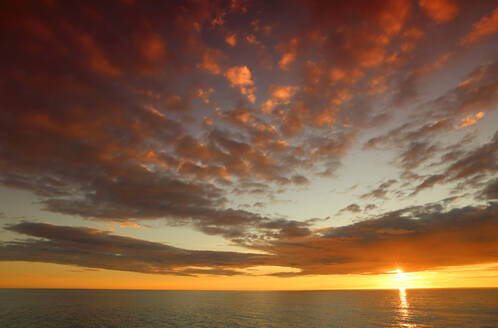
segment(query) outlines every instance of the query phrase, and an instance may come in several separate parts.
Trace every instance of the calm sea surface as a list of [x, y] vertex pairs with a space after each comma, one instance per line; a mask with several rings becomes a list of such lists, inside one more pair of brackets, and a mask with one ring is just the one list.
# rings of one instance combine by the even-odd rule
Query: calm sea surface
[[498, 289], [401, 290], [340, 291], [260, 292], [220, 291], [118, 291], [84, 290], [0, 290], [0, 328], [19, 327], [218, 327], [390, 327], [498, 327]]

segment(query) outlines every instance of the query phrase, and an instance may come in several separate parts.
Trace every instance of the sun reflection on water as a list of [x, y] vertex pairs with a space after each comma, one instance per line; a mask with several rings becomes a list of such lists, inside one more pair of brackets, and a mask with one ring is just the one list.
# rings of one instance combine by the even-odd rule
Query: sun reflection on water
[[409, 308], [409, 304], [407, 299], [406, 288], [400, 287], [399, 290], [399, 296], [400, 300], [399, 309], [401, 321], [402, 321], [401, 326], [404, 327], [416, 327], [416, 325], [408, 322], [410, 318]]

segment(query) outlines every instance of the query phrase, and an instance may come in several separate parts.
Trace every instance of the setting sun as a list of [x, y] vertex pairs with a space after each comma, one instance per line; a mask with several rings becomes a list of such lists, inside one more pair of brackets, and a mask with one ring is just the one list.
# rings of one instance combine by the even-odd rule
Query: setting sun
[[415, 272], [405, 273], [402, 269], [398, 269], [387, 272], [391, 279], [391, 284], [390, 288], [399, 289], [411, 288], [424, 286], [424, 282], [419, 279], [422, 278], [414, 273]]
[[398, 288], [406, 288], [410, 280], [407, 274], [406, 274], [400, 269], [398, 269], [394, 272], [396, 272], [395, 279], [397, 287]]

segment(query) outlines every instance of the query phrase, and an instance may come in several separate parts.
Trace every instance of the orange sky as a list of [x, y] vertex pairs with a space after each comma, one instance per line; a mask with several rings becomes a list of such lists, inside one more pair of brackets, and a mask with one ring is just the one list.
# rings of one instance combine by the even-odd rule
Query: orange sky
[[[167, 277], [159, 275], [145, 274], [118, 271], [82, 269], [71, 266], [25, 262], [2, 262], [0, 266], [0, 272], [3, 278], [0, 288], [74, 288], [97, 289], [166, 289], [189, 290], [195, 289], [210, 290], [315, 290], [338, 289], [371, 289], [414, 288], [466, 288], [497, 287], [498, 276], [496, 272], [497, 263], [482, 265], [461, 266], [428, 271], [398, 274], [390, 273], [375, 275], [360, 275], [356, 274], [338, 275], [322, 275], [288, 278], [260, 276], [245, 276], [225, 277], [201, 276], [194, 279], [190, 277]], [[270, 267], [264, 270], [254, 271], [262, 275]]]

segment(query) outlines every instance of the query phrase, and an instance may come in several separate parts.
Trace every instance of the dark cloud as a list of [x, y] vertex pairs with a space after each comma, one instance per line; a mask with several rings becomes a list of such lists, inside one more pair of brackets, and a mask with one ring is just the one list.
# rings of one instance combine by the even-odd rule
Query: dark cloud
[[309, 184], [309, 181], [305, 176], [301, 175], [295, 175], [292, 177], [292, 181], [297, 185], [304, 185]]
[[425, 179], [422, 183], [418, 185], [412, 193], [411, 195], [415, 195], [419, 192], [423, 190], [428, 188], [432, 188], [435, 184], [440, 183], [446, 179], [445, 175], [440, 174], [438, 175], [433, 175]]
[[445, 211], [443, 205], [435, 204], [408, 208], [393, 212], [386, 213], [377, 218], [338, 228], [332, 228], [318, 236], [290, 241], [280, 240], [263, 249], [272, 253], [278, 258], [279, 265], [297, 267], [302, 270], [301, 274], [364, 273], [384, 273], [400, 266], [404, 271], [415, 271], [447, 266], [496, 262], [497, 238], [497, 204], [493, 203], [486, 207], [467, 207]]
[[494, 175], [498, 170], [498, 132], [496, 132], [491, 140], [475, 150], [469, 151], [460, 156], [458, 159], [452, 162], [448, 163], [442, 174], [433, 175], [425, 179], [422, 183], [418, 185], [412, 193], [413, 196], [424, 189], [433, 187], [435, 184], [452, 182], [456, 181], [465, 180], [466, 182], [462, 186], [463, 188], [474, 187], [476, 183], [471, 183], [472, 179], [477, 178], [480, 180], [484, 179], [487, 174]]
[[378, 207], [374, 204], [368, 204], [364, 207], [364, 211], [366, 212], [374, 209]]
[[498, 199], [498, 179], [494, 179], [489, 182], [482, 191], [479, 196], [481, 198], [492, 200]]
[[463, 81], [457, 86], [431, 102], [423, 105], [435, 116], [462, 114], [468, 114], [491, 110], [495, 110], [498, 102], [498, 63], [496, 60], [489, 63], [483, 64], [476, 69]]
[[398, 182], [396, 179], [391, 179], [386, 182], [382, 183], [375, 189], [360, 196], [361, 199], [370, 198], [386, 199], [386, 197], [390, 187]]
[[346, 207], [342, 209], [337, 213], [340, 214], [341, 214], [347, 211], [348, 211], [352, 213], [357, 213], [361, 212], [361, 207], [357, 204], [351, 204]]
[[417, 126], [416, 122], [405, 124], [388, 132], [387, 134], [369, 139], [363, 146], [364, 149], [379, 149], [395, 147], [400, 151], [399, 157], [395, 162], [406, 171], [412, 170], [418, 167], [424, 163], [434, 158], [441, 151], [441, 147], [435, 140], [436, 136], [444, 132], [451, 130], [451, 120], [447, 119], [443, 119], [433, 123], [425, 124], [421, 126]]
[[[0, 249], [0, 259], [4, 261], [31, 261], [62, 264], [67, 264], [85, 267], [146, 273], [184, 275], [211, 274], [232, 275], [238, 273], [230, 268], [242, 268], [265, 263], [268, 256], [248, 253], [184, 250], [159, 243], [115, 235], [105, 231], [87, 228], [58, 226], [43, 223], [23, 222], [15, 225], [7, 226], [6, 230], [41, 239], [29, 239], [22, 241], [3, 242]], [[190, 267], [206, 267], [201, 269]]]
[[110, 232], [87, 228], [57, 226], [43, 223], [24, 222], [6, 227], [7, 230], [29, 236], [29, 239], [3, 242], [0, 247], [0, 259], [6, 261], [29, 261], [76, 265], [83, 267], [163, 274], [188, 275], [210, 274], [227, 275], [240, 274], [240, 269], [261, 265], [270, 265], [296, 268], [302, 271], [290, 274], [277, 272], [278, 276], [315, 274], [384, 273], [400, 266], [405, 271], [427, 270], [445, 266], [491, 263], [496, 261], [498, 245], [498, 203], [491, 203], [487, 206], [455, 208], [447, 211], [443, 201], [386, 213], [372, 219], [341, 227], [324, 229], [314, 233], [308, 228], [310, 223], [280, 220], [261, 225], [261, 229], [280, 232], [267, 235], [267, 239], [247, 238], [238, 241], [242, 245], [265, 252], [269, 255], [246, 253], [185, 250], [159, 243], [115, 235]]

